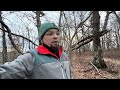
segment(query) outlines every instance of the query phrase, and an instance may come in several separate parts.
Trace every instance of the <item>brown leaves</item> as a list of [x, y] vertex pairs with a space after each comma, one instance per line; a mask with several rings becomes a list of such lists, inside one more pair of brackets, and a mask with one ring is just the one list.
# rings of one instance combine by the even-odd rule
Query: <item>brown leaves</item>
[[[120, 54], [116, 56], [118, 56], [118, 58], [116, 57], [114, 53], [120, 53], [120, 51], [111, 51], [111, 53], [107, 54], [107, 52], [104, 52], [104, 58], [106, 65], [107, 63], [108, 68], [103, 70], [102, 68], [102, 70], [100, 69], [96, 70], [95, 67], [93, 67], [90, 63], [92, 62], [93, 58], [92, 54], [91, 53], [87, 53], [80, 55], [72, 56], [71, 62], [73, 67], [72, 66], [73, 78], [76, 79], [119, 79], [120, 77], [120, 59], [119, 61]], [[108, 58], [108, 57], [112, 57], [113, 58]], [[105, 58], [106, 53], [107, 55]], [[115, 60], [114, 58], [115, 56]]]

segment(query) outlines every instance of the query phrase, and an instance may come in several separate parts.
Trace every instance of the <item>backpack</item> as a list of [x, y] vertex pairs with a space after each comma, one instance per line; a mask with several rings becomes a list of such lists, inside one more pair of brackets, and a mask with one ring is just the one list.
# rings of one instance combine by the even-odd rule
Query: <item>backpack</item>
[[36, 63], [39, 59], [39, 53], [34, 49], [27, 51], [27, 53], [31, 53], [34, 58], [35, 56], [35, 61]]

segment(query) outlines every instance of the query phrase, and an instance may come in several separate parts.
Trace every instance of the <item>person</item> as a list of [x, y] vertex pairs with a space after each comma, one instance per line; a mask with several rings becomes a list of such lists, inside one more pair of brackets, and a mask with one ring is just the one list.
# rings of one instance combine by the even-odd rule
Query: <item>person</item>
[[53, 23], [49, 23], [43, 23], [39, 29], [38, 35], [39, 37], [40, 45], [36, 48], [32, 50], [30, 50], [24, 54], [19, 56], [15, 60], [11, 62], [7, 62], [4, 64], [0, 65], [0, 79], [72, 79], [71, 66], [68, 56], [63, 50], [63, 48], [60, 44], [59, 46], [60, 36], [60, 29]]

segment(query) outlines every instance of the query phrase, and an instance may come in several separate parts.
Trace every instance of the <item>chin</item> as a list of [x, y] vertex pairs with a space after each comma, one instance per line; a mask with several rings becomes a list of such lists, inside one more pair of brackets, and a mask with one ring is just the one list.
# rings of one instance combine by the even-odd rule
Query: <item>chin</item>
[[58, 45], [52, 45], [52, 47], [58, 48], [60, 46]]

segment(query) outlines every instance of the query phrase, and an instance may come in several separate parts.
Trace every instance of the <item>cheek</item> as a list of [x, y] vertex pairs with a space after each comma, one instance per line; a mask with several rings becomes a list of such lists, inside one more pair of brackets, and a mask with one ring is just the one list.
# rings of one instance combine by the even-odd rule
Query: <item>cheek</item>
[[51, 42], [51, 39], [49, 38], [43, 38], [43, 43], [48, 44], [52, 43]]

